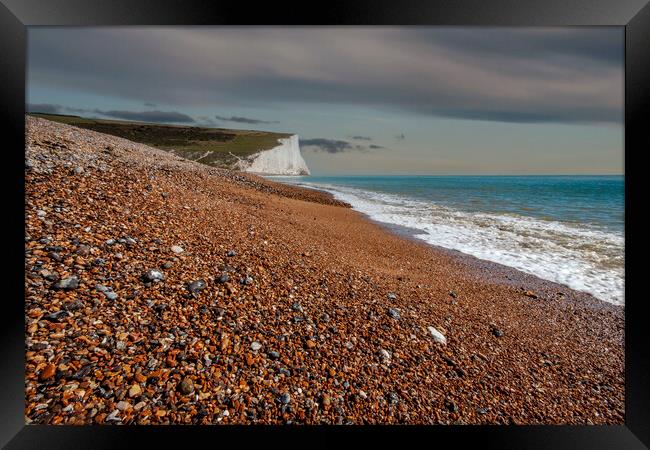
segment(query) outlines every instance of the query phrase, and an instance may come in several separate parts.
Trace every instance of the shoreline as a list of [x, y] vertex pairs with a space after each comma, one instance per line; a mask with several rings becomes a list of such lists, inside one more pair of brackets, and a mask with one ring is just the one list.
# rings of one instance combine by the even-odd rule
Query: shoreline
[[[369, 215], [349, 205], [350, 208], [362, 216], [369, 222], [375, 224], [391, 233], [418, 244], [423, 244], [440, 252], [456, 257], [467, 265], [468, 270], [479, 271], [492, 271], [500, 274], [499, 278], [507, 284], [512, 284], [516, 283], [534, 285], [536, 289], [546, 291], [547, 296], [557, 295], [558, 292], [570, 292], [569, 298], [574, 298], [585, 303], [585, 305], [594, 308], [611, 307], [625, 309], [625, 305], [604, 300], [587, 291], [581, 291], [559, 282], [544, 278], [536, 274], [528, 272], [518, 268], [483, 258], [451, 248], [430, 243], [415, 236], [420, 230], [397, 224], [375, 220]], [[336, 199], [336, 195], [325, 189], [314, 186], [296, 185], [275, 180], [271, 177], [270, 181], [288, 186], [295, 186], [306, 190], [319, 192]]]
[[[211, 168], [130, 141], [28, 117], [26, 188], [26, 422], [72, 424], [99, 423], [146, 424], [196, 423], [417, 424], [618, 424], [624, 422], [624, 308], [563, 287], [553, 283], [513, 269], [397, 234], [328, 195], [251, 175]], [[432, 326], [446, 337], [446, 344], [437, 343], [427, 328]], [[58, 282], [76, 276], [76, 288], [56, 288]], [[147, 283], [146, 274], [156, 268], [165, 279]]]

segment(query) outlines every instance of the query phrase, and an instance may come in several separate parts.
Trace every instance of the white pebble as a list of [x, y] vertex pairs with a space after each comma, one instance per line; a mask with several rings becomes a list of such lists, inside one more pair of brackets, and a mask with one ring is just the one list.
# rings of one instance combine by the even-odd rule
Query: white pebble
[[427, 328], [430, 333], [435, 341], [444, 344], [446, 344], [447, 341], [444, 335], [432, 326], [427, 327]]

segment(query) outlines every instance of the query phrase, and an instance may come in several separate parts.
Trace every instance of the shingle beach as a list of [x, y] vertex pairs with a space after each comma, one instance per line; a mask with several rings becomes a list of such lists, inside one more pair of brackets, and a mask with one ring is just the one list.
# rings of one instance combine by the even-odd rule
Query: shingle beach
[[209, 167], [127, 140], [27, 116], [25, 187], [25, 279], [26, 423], [53, 424], [621, 424], [624, 420], [624, 309], [509, 268], [431, 246], [387, 230], [325, 193], [283, 185], [252, 175]]

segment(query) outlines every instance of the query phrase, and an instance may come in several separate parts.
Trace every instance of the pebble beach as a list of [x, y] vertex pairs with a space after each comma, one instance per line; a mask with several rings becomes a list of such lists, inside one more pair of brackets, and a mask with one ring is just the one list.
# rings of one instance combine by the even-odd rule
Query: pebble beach
[[504, 266], [428, 245], [382, 227], [326, 193], [282, 184], [250, 174], [209, 167], [132, 141], [26, 116], [25, 181], [25, 422], [29, 424], [340, 424], [624, 424], [624, 307], [602, 302], [594, 297]]

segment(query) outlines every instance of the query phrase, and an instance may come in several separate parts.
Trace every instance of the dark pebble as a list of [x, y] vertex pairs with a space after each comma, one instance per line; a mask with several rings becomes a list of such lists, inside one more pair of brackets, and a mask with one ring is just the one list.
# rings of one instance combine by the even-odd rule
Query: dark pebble
[[164, 274], [159, 270], [155, 269], [154, 269], [147, 271], [142, 277], [145, 282], [154, 282], [163, 281], [165, 278]]
[[450, 411], [456, 413], [454, 412], [458, 412], [458, 406], [452, 401], [448, 399], [448, 400], [445, 401], [445, 407]]
[[398, 394], [394, 392], [391, 392], [387, 394], [387, 399], [390, 405], [394, 405], [398, 404], [400, 399]]
[[229, 275], [226, 273], [225, 273], [221, 275], [218, 281], [221, 283], [225, 283], [229, 281], [230, 279]]
[[192, 381], [190, 378], [186, 378], [180, 383], [179, 384], [179, 390], [182, 394], [187, 395], [191, 394], [194, 390], [194, 386]]
[[57, 311], [43, 316], [43, 319], [54, 322], [58, 322], [61, 318], [67, 317], [68, 313], [65, 311]]
[[63, 279], [57, 282], [54, 286], [55, 289], [66, 290], [72, 290], [78, 288], [79, 284], [79, 280], [76, 276], [72, 276]]
[[199, 279], [188, 284], [188, 289], [192, 294], [196, 294], [202, 290], [206, 287], [206, 283], [203, 279]]

